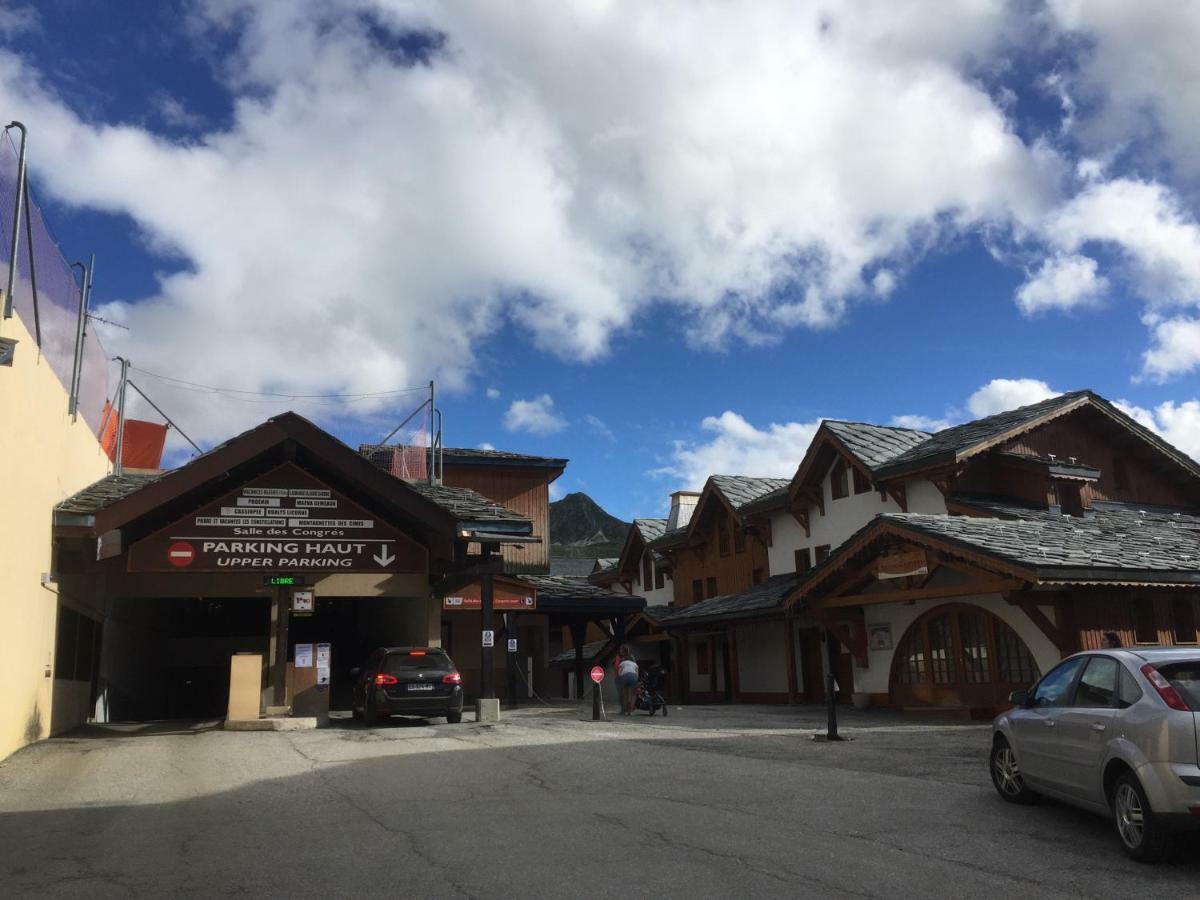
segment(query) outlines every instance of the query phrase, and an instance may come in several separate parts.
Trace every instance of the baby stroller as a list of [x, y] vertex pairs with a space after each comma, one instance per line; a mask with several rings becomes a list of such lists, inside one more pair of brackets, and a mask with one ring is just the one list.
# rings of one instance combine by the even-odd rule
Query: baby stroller
[[641, 673], [635, 695], [635, 709], [647, 710], [652, 717], [660, 709], [665, 717], [669, 714], [667, 703], [661, 692], [666, 680], [666, 674], [662, 667], [656, 665], [644, 667]]

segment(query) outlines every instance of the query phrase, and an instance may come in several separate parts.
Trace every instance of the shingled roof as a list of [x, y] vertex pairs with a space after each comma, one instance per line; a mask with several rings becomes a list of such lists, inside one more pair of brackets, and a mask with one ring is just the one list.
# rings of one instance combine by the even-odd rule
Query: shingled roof
[[734, 475], [711, 475], [709, 480], [725, 497], [736, 511], [744, 506], [774, 491], [787, 487], [790, 479], [782, 478], [769, 478]]
[[56, 510], [75, 515], [90, 515], [112, 503], [134, 493], [143, 487], [162, 478], [162, 473], [126, 473], [120, 476], [108, 476], [82, 489], [56, 506]]
[[667, 519], [648, 518], [633, 519], [633, 526], [637, 529], [643, 540], [647, 543], [661, 536], [666, 532], [668, 521]]
[[530, 523], [528, 518], [505, 507], [470, 489], [416, 481], [418, 482], [406, 482], [409, 488], [447, 511], [460, 521], [476, 523], [497, 522], [513, 522]]
[[873, 472], [888, 462], [905, 453], [921, 446], [931, 438], [930, 433], [913, 429], [836, 420], [825, 420], [824, 425], [868, 468]]
[[892, 458], [882, 466], [877, 474], [886, 477], [944, 462], [954, 462], [960, 454], [1032, 425], [1048, 416], [1065, 411], [1090, 399], [1098, 399], [1089, 391], [1083, 390], [1062, 394], [1052, 398], [938, 431], [927, 440]]
[[669, 629], [720, 620], [760, 615], [782, 609], [785, 598], [801, 580], [800, 573], [786, 573], [770, 577], [761, 583], [738, 593], [714, 597], [689, 606], [669, 611], [662, 608], [654, 608], [654, 617], [665, 627]]

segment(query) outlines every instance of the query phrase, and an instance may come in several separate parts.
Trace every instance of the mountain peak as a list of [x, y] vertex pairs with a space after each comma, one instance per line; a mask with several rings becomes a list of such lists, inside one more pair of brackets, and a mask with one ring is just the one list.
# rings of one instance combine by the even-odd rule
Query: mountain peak
[[584, 492], [573, 492], [550, 504], [550, 543], [560, 548], [567, 547], [578, 550], [587, 550], [589, 555], [604, 556], [616, 555], [612, 550], [612, 545], [623, 545], [629, 524], [609, 514]]

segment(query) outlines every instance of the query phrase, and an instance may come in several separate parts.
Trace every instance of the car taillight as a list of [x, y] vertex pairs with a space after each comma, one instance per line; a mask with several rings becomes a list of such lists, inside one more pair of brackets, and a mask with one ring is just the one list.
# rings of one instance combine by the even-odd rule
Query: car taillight
[[398, 678], [392, 675], [384, 673], [378, 673], [374, 679], [374, 684], [377, 686], [393, 685], [398, 684]]
[[1152, 665], [1148, 663], [1141, 667], [1141, 672], [1147, 678], [1163, 700], [1171, 708], [1182, 711], [1191, 711], [1189, 707], [1183, 698], [1164, 676]]
[[442, 683], [449, 684], [461, 684], [462, 682], [461, 674], [456, 671], [445, 675], [442, 680]]

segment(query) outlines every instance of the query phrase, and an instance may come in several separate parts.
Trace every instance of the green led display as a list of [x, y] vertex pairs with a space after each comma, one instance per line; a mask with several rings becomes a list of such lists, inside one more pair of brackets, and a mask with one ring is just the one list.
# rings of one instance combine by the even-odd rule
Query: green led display
[[304, 576], [288, 575], [274, 575], [270, 576], [264, 576], [263, 580], [265, 585], [274, 586], [291, 586], [304, 585], [306, 582]]

